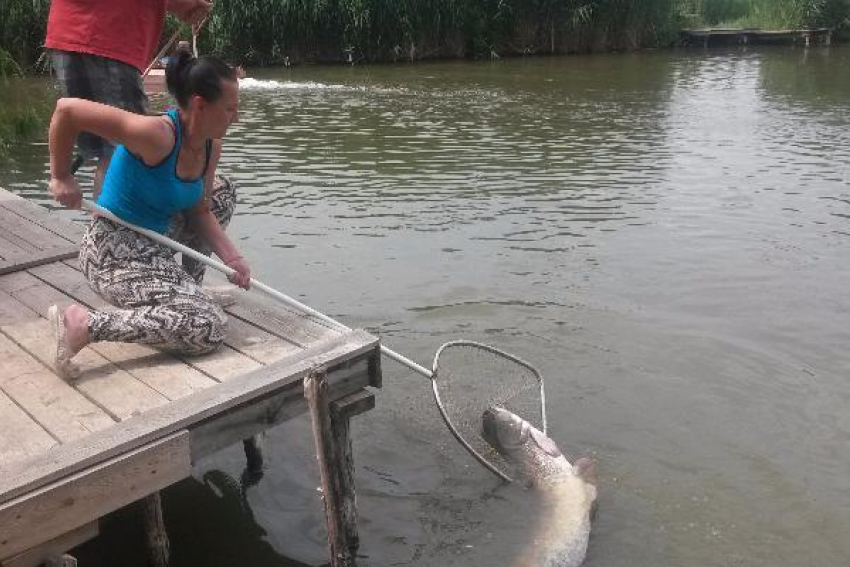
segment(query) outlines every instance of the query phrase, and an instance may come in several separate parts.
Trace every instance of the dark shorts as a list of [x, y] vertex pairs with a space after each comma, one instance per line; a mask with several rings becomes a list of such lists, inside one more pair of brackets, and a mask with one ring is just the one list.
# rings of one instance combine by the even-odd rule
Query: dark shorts
[[[86, 99], [109, 105], [140, 114], [146, 114], [148, 110], [148, 101], [144, 91], [141, 75], [135, 67], [115, 60], [88, 54], [55, 50], [51, 50], [52, 62], [63, 96]], [[113, 147], [108, 141], [89, 133], [82, 133], [77, 140], [79, 152], [87, 159], [112, 155]]]

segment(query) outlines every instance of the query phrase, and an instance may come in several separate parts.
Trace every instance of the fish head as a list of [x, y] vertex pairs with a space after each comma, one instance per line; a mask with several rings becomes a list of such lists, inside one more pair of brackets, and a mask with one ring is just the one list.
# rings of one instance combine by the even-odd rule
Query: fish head
[[482, 418], [482, 436], [503, 458], [515, 468], [521, 480], [530, 485], [541, 484], [565, 476], [575, 475], [576, 471], [563, 454], [553, 440], [526, 420], [504, 408], [498, 407], [491, 407], [484, 412]]

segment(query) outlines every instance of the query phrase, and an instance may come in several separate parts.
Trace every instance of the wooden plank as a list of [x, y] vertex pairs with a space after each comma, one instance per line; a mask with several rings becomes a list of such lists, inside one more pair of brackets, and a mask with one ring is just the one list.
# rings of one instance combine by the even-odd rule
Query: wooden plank
[[99, 533], [99, 526], [97, 521], [84, 525], [45, 543], [10, 558], [0, 561], [1, 567], [36, 567], [41, 565], [50, 557], [60, 555], [96, 537]]
[[337, 418], [349, 418], [366, 412], [375, 408], [375, 397], [373, 393], [367, 390], [362, 389], [336, 400], [330, 404], [332, 417]]
[[76, 257], [80, 253], [77, 244], [64, 247], [54, 247], [34, 253], [24, 253], [18, 256], [10, 255], [6, 255], [4, 260], [0, 262], [0, 275], [14, 272], [41, 265]]
[[262, 364], [225, 344], [214, 352], [188, 359], [187, 362], [218, 381], [225, 381], [261, 368]]
[[[222, 415], [215, 416], [191, 427], [192, 461], [213, 454], [224, 448], [249, 438], [288, 420], [303, 414], [307, 411], [307, 405], [299, 400], [296, 393], [286, 389], [252, 400]], [[343, 397], [347, 398], [349, 394], [361, 391], [363, 384], [368, 382], [368, 359], [361, 358], [347, 363], [328, 371], [331, 382], [330, 395], [332, 399]]]
[[[11, 211], [0, 206], [0, 217], [2, 224], [0, 231], [4, 238], [28, 244], [31, 250], [43, 250], [54, 247], [65, 247], [75, 242], [70, 242], [66, 239], [45, 228], [26, 219]], [[53, 217], [53, 222], [59, 221], [58, 217]]]
[[61, 442], [67, 442], [84, 437], [92, 432], [111, 427], [116, 422], [104, 412], [31, 356], [22, 350], [5, 335], [0, 333], [0, 388], [45, 429]]
[[269, 306], [270, 299], [263, 298], [264, 304], [257, 300], [246, 297], [240, 297], [240, 301], [226, 309], [229, 314], [244, 320], [298, 346], [303, 347], [313, 342], [340, 335], [343, 331], [313, 320], [304, 314], [296, 311], [280, 302], [274, 304], [273, 308]]
[[55, 439], [19, 407], [4, 393], [0, 391], [0, 457], [4, 464], [17, 462], [40, 454], [58, 444]]
[[[39, 317], [30, 306], [25, 305], [7, 293], [6, 289], [13, 289], [15, 294], [46, 313], [49, 302], [56, 302], [63, 306], [69, 303], [69, 299], [51, 288], [53, 295], [46, 298], [42, 296], [47, 286], [25, 272], [0, 276], [0, 330], [45, 366], [52, 369], [52, 328], [47, 320]], [[167, 403], [168, 399], [111, 363], [91, 348], [85, 348], [74, 359], [84, 367], [84, 374], [72, 385], [115, 419], [122, 420], [151, 408]], [[32, 280], [39, 283], [29, 287], [25, 285]]]
[[46, 209], [30, 202], [12, 193], [0, 188], [0, 207], [21, 217], [36, 225], [41, 227], [71, 243], [79, 243], [84, 232], [82, 228], [51, 213]]
[[171, 355], [145, 345], [128, 343], [98, 342], [88, 346], [109, 361], [136, 378], [169, 400], [176, 400], [213, 385], [218, 382]]
[[[17, 261], [23, 261], [31, 251], [20, 246], [16, 243], [6, 239], [0, 233], [0, 256], [4, 265], [13, 263]], [[2, 222], [2, 215], [0, 215], [0, 222]]]
[[188, 432], [180, 431], [165, 438], [157, 440], [27, 494], [0, 506], [0, 556], [11, 556], [60, 536], [68, 531], [96, 520], [102, 516], [191, 475]]
[[[4, 291], [34, 311], [46, 317], [47, 311], [51, 304], [58, 304], [62, 309], [74, 302], [72, 298], [49, 285], [29, 273], [21, 272], [0, 277], [0, 290]], [[146, 346], [104, 342], [91, 344], [74, 358], [83, 365], [88, 361], [98, 367], [103, 366], [113, 356], [119, 367], [134, 366], [128, 362], [141, 355], [153, 364], [174, 365], [175, 359], [171, 356]], [[138, 377], [154, 391], [160, 391], [165, 398], [174, 399], [215, 383], [191, 368], [184, 373], [177, 373], [167, 367], [161, 371], [155, 368], [145, 368], [141, 365], [134, 368]], [[50, 365], [50, 359], [39, 358]]]
[[[236, 318], [229, 317], [227, 336], [225, 342], [227, 348], [219, 349], [216, 354], [199, 357], [179, 357], [185, 362], [199, 369], [219, 381], [232, 377], [240, 366], [242, 374], [261, 366], [256, 362], [268, 364], [280, 359], [296, 351], [297, 347], [262, 330], [255, 328]], [[41, 266], [30, 270], [31, 274], [54, 287], [60, 289], [80, 303], [94, 309], [107, 307], [106, 302], [92, 291], [78, 269], [63, 262]], [[240, 356], [233, 350], [245, 355]]]
[[17, 465], [7, 466], [0, 462], [0, 503], [86, 467], [178, 430], [185, 429], [216, 416], [221, 415], [251, 400], [278, 391], [291, 389], [294, 397], [302, 396], [301, 381], [310, 369], [318, 365], [335, 366], [358, 358], [380, 356], [378, 339], [361, 330], [356, 330], [326, 342], [314, 345], [279, 362], [246, 375], [203, 390], [188, 397], [151, 410], [135, 419], [128, 420], [102, 432], [98, 432], [78, 441], [58, 446], [48, 454], [37, 456]]
[[[15, 248], [30, 253], [44, 249], [9, 231], [5, 226], [16, 216], [10, 213], [4, 214], [4, 210], [0, 209], [0, 239], [3, 243], [1, 250], [9, 243]], [[63, 240], [63, 244], [67, 245], [67, 241]], [[0, 251], [0, 256], [3, 256], [2, 251]], [[51, 236], [56, 236], [51, 234]]]
[[[124, 420], [153, 408], [168, 403], [168, 399], [117, 366], [91, 348], [84, 348], [73, 360], [83, 368], [82, 374], [71, 385], [100, 407], [116, 420]], [[52, 329], [48, 320], [40, 318], [34, 321], [7, 326], [0, 325], [2, 331], [35, 358], [49, 368], [52, 364]]]

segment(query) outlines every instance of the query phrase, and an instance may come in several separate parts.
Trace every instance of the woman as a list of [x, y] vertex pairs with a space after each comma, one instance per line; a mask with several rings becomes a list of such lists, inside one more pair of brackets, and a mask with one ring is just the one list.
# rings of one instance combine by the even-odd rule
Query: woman
[[[232, 213], [232, 199], [214, 194], [215, 169], [221, 152], [220, 140], [237, 117], [238, 85], [233, 69], [213, 56], [196, 59], [186, 52], [179, 52], [166, 69], [166, 84], [180, 107], [159, 116], [143, 116], [82, 99], [59, 99], [49, 129], [51, 181], [49, 186], [55, 200], [68, 207], [80, 208], [82, 196], [80, 188], [69, 169], [71, 151], [77, 134], [87, 131], [119, 144], [107, 172], [98, 204], [130, 223], [165, 234], [173, 220], [184, 218], [192, 231], [235, 272], [230, 281], [248, 289], [251, 269], [225, 234], [222, 224]], [[200, 287], [201, 269], [192, 274], [176, 262], [173, 250], [108, 219], [97, 216], [86, 230], [80, 253], [80, 266], [91, 287], [118, 310], [90, 310], [74, 303], [61, 313], [55, 305], [48, 312], [55, 333], [54, 366], [61, 376], [74, 379], [79, 371], [70, 358], [92, 341], [113, 341], [142, 343], [182, 354], [200, 354], [216, 350], [226, 333], [226, 315]]]

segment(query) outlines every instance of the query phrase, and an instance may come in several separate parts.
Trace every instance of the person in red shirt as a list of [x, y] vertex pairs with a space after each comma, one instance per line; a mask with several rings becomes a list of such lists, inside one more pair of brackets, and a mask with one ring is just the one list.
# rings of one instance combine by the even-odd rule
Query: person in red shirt
[[[206, 17], [212, 6], [210, 0], [53, 0], [49, 12], [45, 47], [51, 51], [52, 62], [63, 96], [91, 100], [142, 114], [148, 112], [148, 101], [143, 88], [141, 75], [154, 55], [159, 41], [166, 11], [170, 12], [186, 23], [197, 24]], [[114, 148], [110, 142], [85, 132], [77, 140], [79, 153], [85, 159], [98, 159], [94, 190], [97, 195]]]

